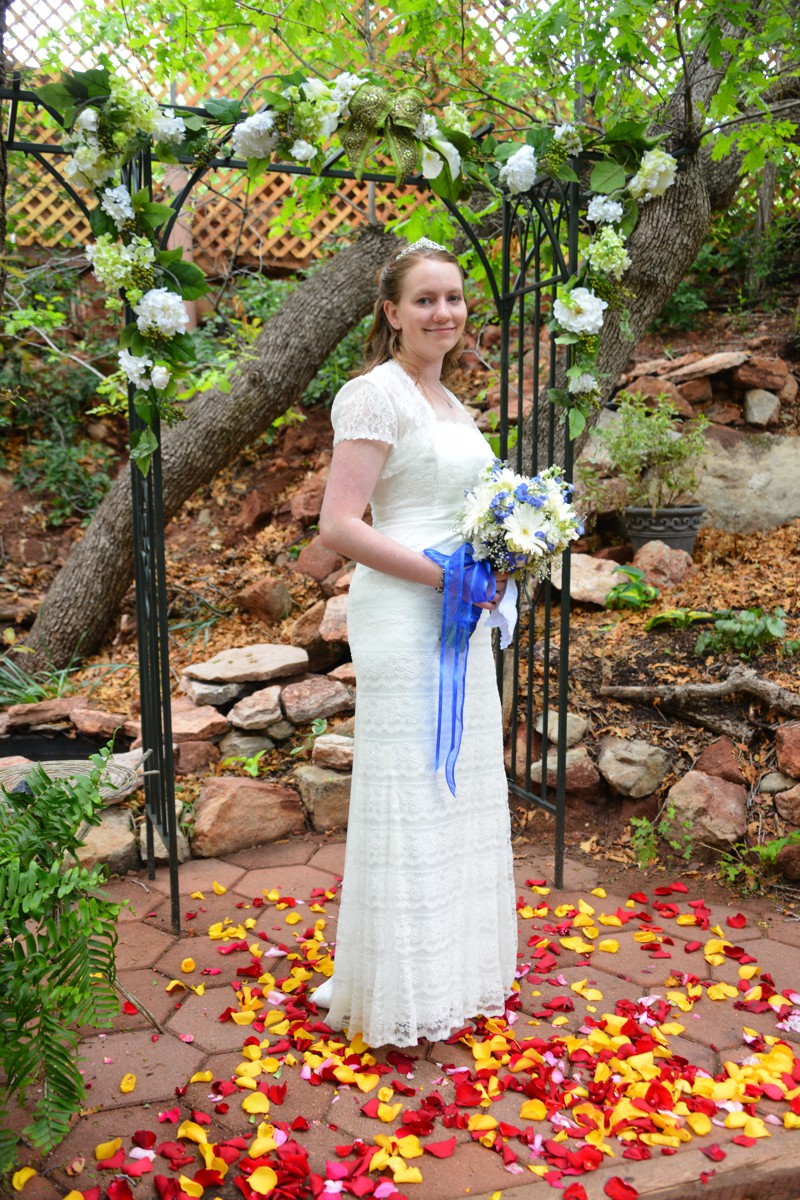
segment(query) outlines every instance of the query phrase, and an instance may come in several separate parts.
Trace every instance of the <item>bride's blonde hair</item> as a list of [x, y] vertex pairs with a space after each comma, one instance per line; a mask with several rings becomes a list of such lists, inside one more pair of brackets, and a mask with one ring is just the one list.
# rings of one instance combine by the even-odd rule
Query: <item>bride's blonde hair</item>
[[[354, 374], [360, 375], [391, 359], [400, 359], [402, 352], [400, 332], [391, 326], [384, 310], [386, 300], [397, 305], [401, 298], [405, 280], [410, 271], [423, 259], [431, 259], [448, 263], [457, 267], [463, 282], [466, 277], [456, 256], [445, 248], [423, 248], [402, 251], [380, 270], [377, 276], [378, 297], [373, 310], [373, 322], [365, 344], [365, 365]], [[445, 354], [442, 367], [442, 378], [447, 379], [455, 369], [463, 351], [463, 341], [460, 337], [458, 343]]]

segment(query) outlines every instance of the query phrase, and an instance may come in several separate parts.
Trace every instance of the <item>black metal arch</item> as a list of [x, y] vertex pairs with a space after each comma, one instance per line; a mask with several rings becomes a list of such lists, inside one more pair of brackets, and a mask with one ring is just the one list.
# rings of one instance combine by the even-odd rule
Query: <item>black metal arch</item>
[[[543, 303], [577, 270], [579, 186], [542, 177], [528, 193], [502, 199], [502, 250], [499, 277], [466, 212], [451, 202], [443, 202], [465, 235], [485, 273], [499, 319], [501, 333], [499, 457], [508, 458], [510, 441], [516, 437], [516, 470], [531, 475], [553, 460], [558, 415], [552, 404], [541, 404], [542, 388], [556, 386], [556, 346], [550, 342], [544, 382], [539, 338], [548, 314]], [[555, 816], [554, 883], [562, 884], [565, 825], [565, 727], [568, 681], [569, 553], [564, 555], [561, 597], [557, 602], [548, 579], [523, 606], [514, 644], [498, 660], [498, 682], [511, 728], [510, 793], [528, 805], [535, 804]], [[148, 475], [131, 469], [134, 561], [143, 746], [150, 754], [145, 782], [148, 873], [154, 876], [154, 830], [158, 830], [168, 848], [173, 931], [180, 930], [177, 843], [170, 701], [170, 687], [161, 450], [155, 452]], [[22, 85], [17, 74], [9, 87], [0, 89], [0, 99], [11, 103], [4, 139], [7, 149], [25, 152], [57, 181], [88, 220], [91, 211], [53, 161], [70, 154], [62, 145], [24, 140], [16, 135], [20, 104], [44, 109], [63, 127], [60, 115]], [[555, 788], [548, 782], [553, 773], [544, 767], [538, 790], [532, 777], [535, 659], [541, 656], [543, 677], [539, 710], [543, 720], [543, 756], [546, 763], [552, 661], [557, 658], [559, 735], [556, 753]], [[162, 228], [160, 244], [164, 248], [186, 200], [206, 172], [218, 169], [246, 169], [243, 159], [218, 157], [195, 169], [172, 201], [173, 214]], [[152, 153], [143, 150], [124, 168], [124, 178], [136, 188], [152, 186]], [[320, 174], [331, 179], [354, 180], [354, 172], [337, 166], [344, 153], [337, 149], [326, 162]], [[527, 730], [525, 764], [518, 763], [516, 723], [519, 708]], [[268, 172], [312, 176], [310, 168], [294, 163], [273, 163]], [[134, 388], [129, 385], [129, 426], [132, 433], [145, 427], [132, 402]], [[511, 362], [517, 362], [516, 417], [510, 420]], [[394, 174], [372, 170], [360, 178], [393, 186]], [[530, 334], [532, 362], [529, 385], [525, 383], [526, 329]], [[566, 438], [565, 477], [572, 478], [571, 445]], [[429, 183], [420, 175], [404, 181], [426, 191]], [[559, 617], [559, 645], [553, 643], [552, 630], [556, 612]], [[516, 345], [512, 348], [512, 325], [516, 325]], [[157, 420], [152, 430], [160, 440]], [[527, 679], [522, 669], [527, 657]]]

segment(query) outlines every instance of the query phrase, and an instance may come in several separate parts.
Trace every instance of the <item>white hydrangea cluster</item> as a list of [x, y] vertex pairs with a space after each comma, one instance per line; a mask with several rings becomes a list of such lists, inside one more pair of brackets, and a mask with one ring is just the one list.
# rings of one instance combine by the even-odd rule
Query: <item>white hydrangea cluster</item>
[[445, 108], [442, 113], [444, 124], [451, 129], [469, 136], [471, 132], [469, 118], [466, 112], [451, 102]]
[[357, 74], [348, 72], [342, 72], [334, 79], [332, 87], [333, 96], [339, 106], [339, 116], [341, 121], [347, 120], [350, 114], [349, 104], [352, 97], [365, 80]]
[[134, 311], [137, 315], [137, 326], [140, 332], [154, 338], [170, 338], [185, 330], [189, 320], [184, 304], [180, 296], [162, 287], [148, 290], [134, 307]]
[[589, 220], [596, 224], [611, 224], [621, 221], [623, 214], [623, 207], [622, 203], [605, 196], [593, 196], [588, 205], [587, 214]]
[[307, 162], [312, 160], [316, 154], [316, 147], [312, 144], [302, 139], [296, 139], [292, 145], [289, 152], [292, 158], [299, 162]]
[[173, 109], [167, 108], [158, 116], [153, 127], [152, 136], [155, 141], [174, 146], [178, 145], [183, 141], [186, 131], [185, 123], [182, 117], [176, 116]]
[[133, 355], [125, 349], [121, 349], [118, 353], [119, 365], [125, 374], [128, 381], [138, 388], [144, 389], [150, 386], [157, 390], [164, 390], [167, 386], [171, 377], [171, 372], [166, 366], [160, 365], [153, 366], [153, 360], [146, 356]]
[[665, 151], [657, 148], [648, 151], [643, 155], [638, 171], [628, 185], [628, 191], [633, 198], [644, 202], [662, 196], [674, 182], [677, 166], [677, 160]]
[[128, 381], [136, 387], [146, 387], [148, 383], [148, 371], [153, 365], [152, 359], [145, 356], [132, 355], [127, 349], [121, 349], [118, 353], [119, 364], [126, 376]]
[[607, 224], [590, 242], [587, 248], [586, 256], [593, 268], [619, 281], [624, 273], [632, 263], [625, 247], [623, 236]]
[[507, 187], [511, 194], [519, 194], [527, 191], [532, 187], [536, 177], [537, 169], [537, 162], [535, 152], [531, 146], [525, 145], [515, 152], [499, 170], [499, 181], [501, 185]]
[[135, 268], [148, 270], [155, 261], [155, 249], [146, 237], [136, 237], [127, 245], [118, 244], [110, 234], [103, 234], [97, 240], [86, 247], [86, 257], [91, 264], [95, 275], [102, 284], [112, 290], [131, 287]]
[[586, 396], [597, 393], [598, 387], [596, 377], [586, 371], [568, 379], [568, 391], [573, 394]]
[[583, 146], [579, 131], [573, 124], [565, 123], [555, 128], [553, 136], [555, 141], [561, 146], [568, 156], [578, 155], [582, 152]]
[[83, 134], [81, 141], [64, 167], [64, 176], [71, 184], [96, 190], [115, 174], [116, 160], [102, 151], [95, 136]]
[[268, 159], [277, 145], [278, 135], [275, 125], [275, 112], [270, 109], [266, 109], [245, 119], [234, 127], [232, 135], [232, 143], [234, 152], [238, 157]]
[[583, 333], [591, 335], [598, 334], [602, 328], [604, 311], [608, 306], [607, 302], [585, 287], [577, 287], [569, 291], [559, 290], [557, 298], [553, 306], [553, 315], [561, 328], [579, 334]]
[[114, 222], [118, 228], [122, 228], [127, 222], [134, 220], [135, 215], [129, 191], [123, 184], [113, 188], [105, 188], [100, 203], [102, 209]]
[[430, 140], [439, 133], [437, 120], [431, 113], [423, 112], [414, 130], [414, 137], [421, 141], [426, 142]]

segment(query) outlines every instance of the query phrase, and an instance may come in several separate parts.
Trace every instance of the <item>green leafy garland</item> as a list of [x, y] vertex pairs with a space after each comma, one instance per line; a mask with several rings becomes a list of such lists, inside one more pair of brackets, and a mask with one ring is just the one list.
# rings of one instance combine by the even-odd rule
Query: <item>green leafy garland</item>
[[637, 222], [638, 204], [663, 194], [674, 180], [676, 161], [657, 147], [644, 125], [625, 120], [603, 135], [569, 124], [532, 127], [522, 141], [500, 142], [491, 135], [473, 139], [467, 114], [453, 103], [444, 108], [441, 121], [428, 109], [425, 94], [414, 86], [395, 91], [351, 73], [343, 73], [330, 83], [298, 73], [272, 78], [279, 86], [260, 92], [261, 108], [249, 114], [236, 99], [208, 99], [202, 115], [184, 109], [159, 107], [156, 102], [103, 68], [72, 75], [38, 89], [38, 96], [62, 117], [72, 154], [64, 173], [72, 185], [92, 190], [99, 201], [90, 218], [95, 239], [86, 252], [98, 279], [110, 290], [109, 309], [121, 311], [124, 302], [134, 314], [121, 333], [120, 367], [134, 388], [133, 403], [145, 426], [132, 434], [131, 458], [146, 474], [157, 445], [153, 427], [157, 416], [170, 425], [184, 415], [176, 402], [179, 381], [196, 359], [184, 303], [209, 291], [203, 271], [183, 259], [181, 250], [160, 250], [159, 232], [175, 213], [172, 207], [154, 202], [147, 187], [134, 192], [117, 178], [138, 152], [150, 146], [159, 161], [203, 167], [224, 156], [246, 160], [249, 178], [256, 181], [274, 161], [294, 161], [319, 174], [331, 152], [331, 139], [337, 136], [357, 179], [362, 179], [370, 153], [380, 144], [393, 159], [397, 183], [420, 171], [436, 195], [453, 202], [465, 198], [476, 184], [513, 195], [526, 194], [542, 174], [569, 183], [579, 179], [570, 162], [587, 151], [602, 156], [591, 171], [588, 218], [595, 228], [579, 273], [558, 291], [550, 325], [558, 343], [572, 347], [566, 390], [553, 390], [549, 397], [568, 411], [570, 437], [579, 435], [602, 392], [596, 363], [604, 310], [619, 311], [624, 323], [631, 294], [620, 281], [630, 262], [624, 243]]

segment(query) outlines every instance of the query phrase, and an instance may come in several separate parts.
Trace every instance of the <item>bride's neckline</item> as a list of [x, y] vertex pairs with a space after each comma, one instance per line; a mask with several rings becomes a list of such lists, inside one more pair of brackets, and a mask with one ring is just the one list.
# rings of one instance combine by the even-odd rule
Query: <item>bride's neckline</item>
[[388, 360], [403, 377], [408, 387], [435, 421], [441, 424], [475, 428], [475, 423], [456, 396], [440, 382], [439, 386], [451, 400], [447, 402], [457, 416], [452, 417], [440, 416], [423, 390], [420, 384], [396, 358]]

